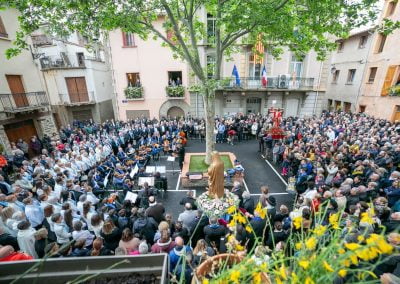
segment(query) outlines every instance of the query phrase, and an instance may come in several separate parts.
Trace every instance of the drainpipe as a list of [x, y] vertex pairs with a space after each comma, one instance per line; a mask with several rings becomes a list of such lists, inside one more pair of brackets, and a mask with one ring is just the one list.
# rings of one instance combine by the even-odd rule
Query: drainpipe
[[313, 110], [313, 114], [314, 116], [316, 112], [316, 108], [319, 96], [319, 91], [320, 85], [322, 74], [323, 61], [321, 61], [320, 66], [318, 82], [318, 85], [317, 92], [314, 105]]

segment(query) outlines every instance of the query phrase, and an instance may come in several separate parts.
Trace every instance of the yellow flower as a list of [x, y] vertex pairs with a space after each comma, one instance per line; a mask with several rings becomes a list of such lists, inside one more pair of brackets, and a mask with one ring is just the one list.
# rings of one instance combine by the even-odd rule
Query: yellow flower
[[357, 237], [357, 239], [359, 242], [363, 242], [365, 240], [364, 236], [360, 235]]
[[296, 217], [293, 219], [293, 224], [295, 228], [295, 229], [299, 229], [301, 227], [302, 223], [302, 217], [300, 216]]
[[227, 239], [229, 243], [233, 243], [236, 239], [234, 235], [229, 235]]
[[358, 265], [358, 260], [357, 255], [353, 254], [352, 253], [349, 257], [351, 261], [352, 264], [354, 265]]
[[345, 266], [346, 267], [350, 267], [351, 263], [349, 259], [343, 259], [345, 260], [341, 261], [341, 264]]
[[261, 273], [259, 272], [257, 273], [253, 273], [253, 283], [256, 284], [260, 284], [262, 282]]
[[318, 236], [320, 236], [324, 235], [324, 232], [325, 234], [327, 228], [325, 227], [327, 226], [319, 225], [314, 229], [314, 233]]
[[233, 214], [236, 210], [235, 206], [231, 206], [227, 209], [227, 213], [229, 214]]
[[231, 227], [235, 227], [236, 225], [236, 223], [234, 219], [233, 219], [229, 222], [228, 226]]
[[230, 280], [235, 283], [239, 283], [240, 273], [241, 275], [240, 271], [234, 270], [233, 270], [230, 275]]
[[339, 217], [339, 213], [336, 213], [329, 216], [329, 222], [332, 226], [335, 229], [339, 229], [339, 222], [338, 224]]
[[344, 254], [346, 252], [343, 248], [339, 248], [338, 251], [339, 254]]
[[263, 271], [267, 270], [267, 264], [268, 263], [264, 262], [260, 265], [260, 269]]
[[380, 250], [382, 254], [391, 254], [393, 251], [393, 246], [387, 243], [386, 240], [382, 239], [381, 239], [377, 241], [377, 246], [379, 250]]
[[295, 248], [298, 250], [300, 250], [302, 247], [302, 243], [298, 242], [295, 244]]
[[333, 268], [325, 261], [323, 261], [323, 265], [326, 270], [330, 272], [334, 272]]
[[265, 219], [266, 215], [266, 213], [264, 209], [262, 208], [261, 203], [258, 203], [255, 209], [255, 213], [256, 212], [259, 214], [260, 218]]
[[343, 269], [341, 269], [338, 271], [338, 275], [343, 278], [347, 275], [347, 270]]
[[317, 243], [317, 239], [315, 237], [311, 237], [307, 240], [306, 240], [305, 244], [307, 249], [312, 250], [314, 250], [316, 247]]
[[242, 245], [238, 244], [236, 244], [235, 249], [237, 251], [243, 251], [244, 249], [244, 247]]
[[202, 284], [209, 284], [209, 280], [206, 278], [205, 277], [202, 281]]
[[291, 283], [296, 284], [294, 283], [299, 283], [299, 279], [295, 272], [292, 272], [291, 275]]
[[298, 261], [299, 267], [300, 265], [303, 269], [307, 270], [310, 264], [310, 262], [306, 260], [300, 260]]
[[246, 223], [246, 218], [241, 215], [241, 214], [238, 213], [234, 215], [233, 220], [237, 221], [238, 222], [243, 224]]
[[252, 231], [253, 231], [251, 226], [249, 225], [248, 224], [245, 228], [248, 233], [252, 233]]
[[304, 283], [307, 284], [315, 284], [315, 282], [309, 277], [307, 277]]
[[361, 213], [361, 215], [360, 222], [363, 223], [374, 224], [373, 215], [372, 216], [371, 211], [367, 211], [369, 212], [365, 212]]
[[359, 244], [355, 243], [346, 243], [345, 246], [346, 248], [352, 251], [353, 251], [360, 248], [361, 246]]
[[285, 267], [286, 266], [282, 265], [279, 270], [279, 274], [280, 276], [283, 280], [287, 280], [287, 277]]
[[282, 280], [278, 277], [277, 276], [275, 280], [277, 284], [283, 284]]

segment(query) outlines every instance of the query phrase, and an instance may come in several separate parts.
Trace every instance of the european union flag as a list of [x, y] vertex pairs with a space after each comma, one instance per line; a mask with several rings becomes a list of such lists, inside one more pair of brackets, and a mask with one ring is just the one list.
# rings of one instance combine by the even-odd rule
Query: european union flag
[[232, 73], [232, 76], [235, 76], [235, 82], [236, 86], [240, 86], [240, 84], [241, 84], [239, 75], [236, 65], [234, 65]]

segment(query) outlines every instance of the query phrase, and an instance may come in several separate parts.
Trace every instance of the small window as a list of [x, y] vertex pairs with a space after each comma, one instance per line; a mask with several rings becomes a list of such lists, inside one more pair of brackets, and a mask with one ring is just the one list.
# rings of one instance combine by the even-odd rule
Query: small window
[[339, 78], [340, 70], [335, 70], [333, 74], [332, 83], [332, 84], [336, 84]]
[[365, 48], [368, 38], [368, 36], [366, 35], [362, 36], [361, 35], [359, 45], [359, 49], [361, 49]]
[[128, 33], [122, 32], [123, 42], [123, 47], [135, 47], [134, 34], [130, 33]]
[[182, 72], [180, 71], [169, 71], [168, 74], [168, 85], [171, 86], [178, 86], [182, 85]]
[[137, 87], [141, 87], [141, 85], [139, 73], [127, 73], [127, 80], [128, 86]]
[[208, 13], [207, 16], [207, 42], [210, 44], [216, 43], [215, 42], [216, 22], [216, 20], [213, 15]]
[[383, 34], [379, 34], [378, 37], [376, 48], [376, 53], [381, 53], [383, 51], [387, 37], [387, 36]]
[[375, 79], [377, 71], [377, 67], [371, 67], [370, 70], [369, 74], [368, 83], [373, 83]]
[[8, 36], [7, 32], [6, 31], [5, 27], [1, 18], [0, 16], [0, 37], [4, 37], [7, 38]]
[[339, 41], [338, 44], [338, 52], [342, 52], [344, 48], [344, 41]]
[[75, 54], [77, 55], [78, 66], [80, 67], [84, 67], [85, 65], [85, 60], [84, 53], [80, 52]]
[[366, 109], [366, 105], [359, 105], [359, 111], [360, 113], [364, 113]]
[[389, 2], [387, 8], [385, 17], [388, 17], [394, 14], [397, 4], [397, 0]]
[[207, 55], [207, 76], [209, 79], [213, 78], [215, 71], [215, 67], [216, 61], [215, 56], [211, 55]]
[[355, 77], [356, 69], [349, 69], [348, 74], [347, 80], [347, 84], [352, 84], [354, 80]]

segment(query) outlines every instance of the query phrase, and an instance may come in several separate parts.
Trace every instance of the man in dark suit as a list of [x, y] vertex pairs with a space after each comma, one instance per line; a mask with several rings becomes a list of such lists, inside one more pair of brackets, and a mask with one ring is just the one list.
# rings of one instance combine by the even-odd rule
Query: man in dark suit
[[211, 217], [210, 219], [210, 223], [208, 226], [204, 227], [204, 231], [205, 239], [209, 246], [214, 246], [219, 249], [221, 246], [221, 241], [220, 243], [221, 238], [225, 236], [227, 233], [227, 228], [219, 224], [218, 221], [217, 217]]
[[182, 144], [178, 144], [177, 147], [178, 155], [178, 159], [180, 170], [182, 170], [185, 154], [185, 149]]

